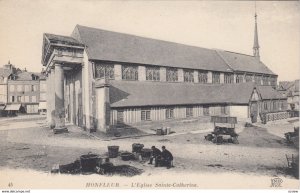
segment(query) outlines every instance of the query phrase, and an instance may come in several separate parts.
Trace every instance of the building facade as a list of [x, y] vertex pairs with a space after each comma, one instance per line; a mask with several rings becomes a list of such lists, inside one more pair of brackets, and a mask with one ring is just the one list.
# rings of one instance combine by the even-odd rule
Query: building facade
[[288, 107], [289, 110], [295, 111], [299, 111], [299, 99], [300, 101], [299, 94], [299, 84], [300, 80], [296, 80], [294, 81], [285, 81], [279, 82], [278, 89], [283, 95], [287, 97]]
[[[276, 93], [277, 76], [264, 64], [259, 59], [259, 54], [253, 56], [226, 51], [201, 48], [114, 32], [77, 25], [71, 36], [64, 36], [49, 34], [44, 34], [43, 45], [42, 63], [46, 67], [47, 81], [48, 120], [58, 128], [68, 121], [91, 130], [99, 130], [103, 131], [119, 125], [129, 125], [145, 121], [157, 121], [169, 119], [203, 116], [218, 115], [237, 116], [241, 118], [249, 119], [255, 109], [250, 100], [254, 90], [261, 86], [268, 88], [268, 92]], [[287, 98], [277, 98], [273, 96], [275, 103], [284, 103]], [[254, 45], [255, 53], [259, 53], [256, 45]], [[260, 97], [259, 102], [263, 100], [271, 100]], [[259, 110], [257, 110], [256, 117], [259, 117]]]
[[[20, 110], [21, 113], [30, 113], [28, 114], [38, 113], [39, 97], [39, 92], [40, 94], [39, 87], [39, 76], [33, 73], [25, 71], [23, 71], [17, 74], [11, 74], [8, 79], [8, 101], [6, 107], [6, 109], [15, 110]], [[19, 109], [11, 109], [12, 106]]]

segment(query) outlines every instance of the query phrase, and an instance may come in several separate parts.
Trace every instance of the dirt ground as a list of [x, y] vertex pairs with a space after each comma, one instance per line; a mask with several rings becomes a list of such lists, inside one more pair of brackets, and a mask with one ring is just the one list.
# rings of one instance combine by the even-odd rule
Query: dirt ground
[[131, 151], [132, 143], [141, 143], [149, 148], [154, 145], [160, 148], [163, 144], [171, 151], [174, 157], [174, 167], [169, 170], [160, 167], [156, 168], [146, 162], [132, 161], [122, 161], [120, 157], [110, 160], [115, 164], [128, 164], [144, 170], [144, 175], [160, 175], [162, 171], [182, 172], [186, 173], [193, 172], [200, 173], [204, 172], [224, 174], [232, 172], [260, 176], [260, 175], [273, 177], [278, 176], [293, 179], [294, 177], [286, 173], [286, 169], [287, 163], [285, 155], [298, 155], [298, 149], [293, 146], [286, 143], [284, 137], [279, 135], [283, 129], [286, 133], [294, 129], [288, 121], [279, 123], [284, 126], [276, 127], [272, 124], [268, 125], [264, 128], [255, 126], [246, 128], [239, 130], [239, 144], [227, 144], [217, 145], [205, 140], [204, 136], [208, 134], [206, 130], [181, 133], [176, 135], [160, 136], [155, 135], [114, 140], [100, 139], [74, 126], [69, 126], [69, 133], [59, 134], [54, 134], [45, 124], [45, 120], [28, 120], [22, 123], [8, 120], [0, 120], [0, 168], [23, 169], [31, 169], [42, 172], [49, 172], [54, 164], [66, 164], [74, 161], [84, 154], [90, 152], [100, 154], [106, 154], [108, 145], [120, 145], [120, 151]]

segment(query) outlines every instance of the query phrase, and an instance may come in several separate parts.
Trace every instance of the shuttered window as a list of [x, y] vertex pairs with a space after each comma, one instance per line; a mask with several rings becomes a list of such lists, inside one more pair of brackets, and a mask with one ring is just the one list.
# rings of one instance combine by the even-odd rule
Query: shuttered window
[[167, 108], [166, 111], [166, 119], [170, 119], [174, 118], [174, 108]]
[[150, 121], [151, 119], [151, 110], [149, 109], [142, 109], [141, 114], [141, 120], [144, 121]]

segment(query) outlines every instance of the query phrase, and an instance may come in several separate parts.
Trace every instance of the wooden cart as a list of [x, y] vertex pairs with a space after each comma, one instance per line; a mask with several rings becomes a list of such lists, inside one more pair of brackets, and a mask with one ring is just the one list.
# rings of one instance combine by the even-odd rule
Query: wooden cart
[[[238, 144], [238, 135], [235, 131], [235, 124], [237, 124], [237, 119], [236, 117], [222, 116], [212, 116], [211, 119], [211, 121], [214, 125], [214, 130], [212, 133], [212, 141], [215, 143], [220, 144], [226, 142], [230, 142], [236, 144]], [[222, 124], [226, 124], [226, 127], [218, 126], [216, 125], [220, 123]], [[227, 139], [223, 138], [226, 136], [230, 138]]]

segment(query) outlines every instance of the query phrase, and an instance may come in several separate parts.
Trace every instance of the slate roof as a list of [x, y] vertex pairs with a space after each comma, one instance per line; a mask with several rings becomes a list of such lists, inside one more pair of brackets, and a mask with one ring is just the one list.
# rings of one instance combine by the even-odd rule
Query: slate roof
[[19, 81], [33, 81], [32, 79], [32, 75], [39, 76], [35, 74], [37, 73], [35, 73], [26, 71], [23, 71], [19, 73], [18, 72], [16, 80]]
[[11, 73], [11, 70], [2, 68], [0, 68], [0, 76], [4, 77], [8, 77]]
[[140, 106], [181, 105], [204, 104], [248, 104], [252, 93], [255, 86], [254, 83], [227, 84], [213, 85], [182, 83], [173, 83], [151, 82], [123, 81], [114, 81], [116, 80], [110, 82], [110, 95], [111, 107], [121, 107]]
[[[77, 25], [73, 32], [74, 38], [78, 38], [79, 41], [87, 46], [87, 53], [90, 60], [99, 60], [114, 61], [143, 64], [156, 65], [170, 67], [197, 69], [220, 71], [231, 71], [227, 64], [222, 59], [215, 50], [214, 50], [165, 41], [147, 38], [132, 35], [109, 31], [93, 28]], [[75, 37], [74, 34], [78, 34], [80, 35]]]
[[262, 73], [271, 75], [275, 75], [266, 65], [257, 59], [253, 56], [243, 54], [239, 53], [231, 52], [227, 51], [217, 50], [217, 51], [219, 54], [230, 67], [235, 71], [249, 72], [258, 73]]

